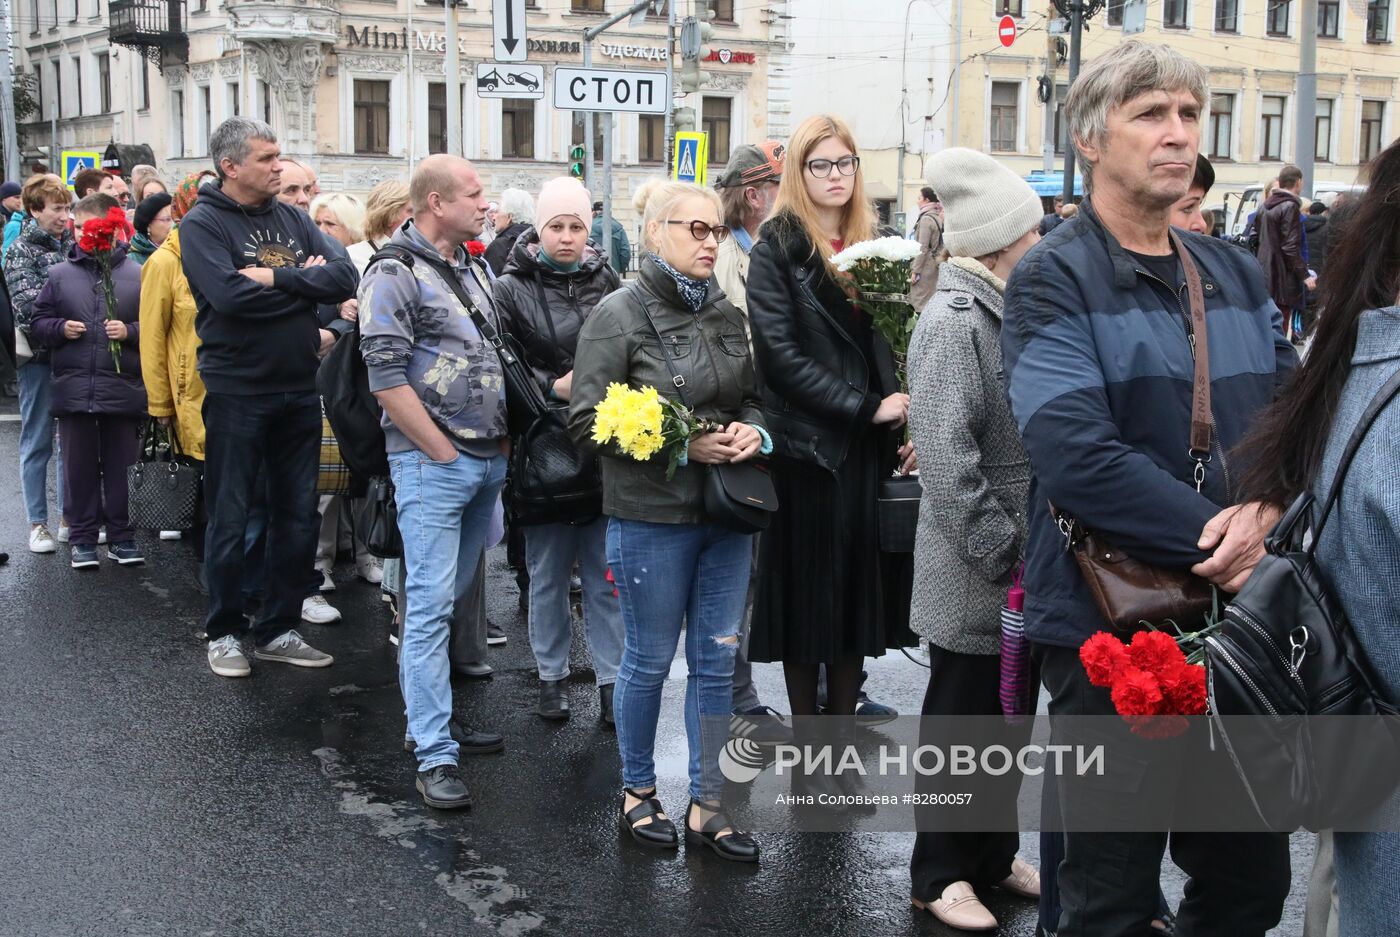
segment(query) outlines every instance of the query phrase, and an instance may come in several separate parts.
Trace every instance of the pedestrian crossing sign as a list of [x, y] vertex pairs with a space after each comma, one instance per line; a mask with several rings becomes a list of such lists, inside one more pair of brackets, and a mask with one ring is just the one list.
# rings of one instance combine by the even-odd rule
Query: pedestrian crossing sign
[[682, 131], [675, 134], [672, 178], [678, 181], [688, 182], [703, 186], [706, 184], [708, 151], [707, 136], [705, 132]]
[[63, 178], [67, 186], [72, 190], [75, 186], [75, 180], [78, 174], [85, 170], [101, 167], [101, 155], [94, 151], [62, 151], [62, 168]]

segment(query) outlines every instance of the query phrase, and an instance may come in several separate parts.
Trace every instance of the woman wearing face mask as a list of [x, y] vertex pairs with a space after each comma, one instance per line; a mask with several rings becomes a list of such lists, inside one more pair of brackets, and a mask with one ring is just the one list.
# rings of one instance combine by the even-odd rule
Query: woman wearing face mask
[[[909, 397], [899, 389], [891, 350], [839, 282], [830, 257], [839, 250], [875, 236], [875, 218], [863, 190], [859, 156], [849, 129], [836, 117], [818, 116], [805, 120], [792, 136], [775, 209], [752, 253], [747, 298], [758, 367], [763, 379], [764, 409], [774, 441], [773, 473], [779, 500], [778, 516], [762, 537], [749, 659], [782, 662], [793, 715], [816, 716], [819, 666], [827, 666], [827, 713], [852, 717], [857, 704], [863, 658], [914, 643], [907, 627], [910, 569], [908, 557], [881, 553], [877, 525], [878, 483], [899, 465], [900, 432], [908, 416]], [[831, 777], [793, 775], [814, 794], [838, 794]], [[840, 773], [841, 784], [858, 784], [851, 771]]]
[[[685, 819], [687, 845], [711, 849], [722, 858], [750, 862], [758, 860], [759, 847], [752, 837], [732, 827], [720, 804], [722, 782], [717, 758], [726, 740], [732, 693], [732, 676], [749, 575], [752, 537], [709, 523], [704, 508], [703, 483], [706, 465], [747, 460], [769, 450], [742, 318], [712, 279], [719, 244], [730, 232], [720, 224], [721, 205], [714, 191], [683, 183], [652, 181], [634, 195], [647, 249], [638, 277], [602, 301], [584, 323], [578, 342], [571, 392], [570, 429], [577, 443], [600, 452], [604, 513], [608, 515], [607, 557], [619, 594], [626, 636], [613, 699], [624, 783], [621, 806], [621, 825], [640, 845], [673, 849], [679, 840], [657, 797], [654, 749], [662, 690], [685, 622], [688, 674], [685, 709], [691, 800]], [[684, 399], [700, 417], [724, 427], [690, 439], [686, 461], [669, 480], [664, 452], [645, 462], [634, 461], [612, 446], [600, 448], [591, 438], [597, 407], [611, 383], [654, 388], [669, 399], [683, 400], [671, 369], [685, 379]]]
[[[1000, 716], [1000, 613], [1024, 548], [1030, 466], [1002, 388], [1000, 332], [1005, 282], [1020, 259], [1039, 241], [1040, 200], [1024, 181], [983, 153], [955, 147], [940, 152], [927, 163], [926, 177], [939, 180], [945, 213], [944, 242], [950, 256], [941, 266], [937, 288], [922, 312], [909, 347], [910, 431], [921, 460], [922, 496], [917, 533], [911, 627], [929, 641], [930, 671], [922, 712], [925, 716]], [[949, 927], [977, 930], [996, 928], [997, 921], [974, 891], [995, 886], [1025, 897], [1039, 897], [1039, 873], [1016, 856], [1019, 836], [1014, 832], [919, 832], [911, 861], [912, 901]], [[1013, 825], [1020, 777], [1016, 772], [978, 779], [978, 796], [996, 806]], [[947, 721], [929, 721], [920, 745], [946, 746], [970, 741], [937, 732]], [[1027, 719], [995, 740], [1016, 751], [1028, 741], [1031, 725]]]
[[[543, 394], [555, 405], [567, 406], [571, 399], [575, 355], [584, 322], [601, 299], [618, 288], [619, 282], [603, 253], [587, 241], [592, 203], [588, 192], [578, 180], [562, 176], [544, 184], [538, 198], [539, 228], [508, 229], [493, 242], [493, 248], [509, 236], [514, 244], [491, 294], [503, 328], [515, 336]], [[566, 720], [571, 712], [566, 692], [571, 638], [569, 587], [574, 563], [580, 563], [585, 630], [599, 692], [601, 719], [613, 724], [614, 684], [622, 652], [623, 628], [620, 606], [606, 575], [606, 516], [589, 523], [547, 523], [524, 527], [529, 584], [528, 630], [540, 680], [537, 714], [547, 720]], [[507, 190], [502, 202], [509, 203], [517, 190]]]

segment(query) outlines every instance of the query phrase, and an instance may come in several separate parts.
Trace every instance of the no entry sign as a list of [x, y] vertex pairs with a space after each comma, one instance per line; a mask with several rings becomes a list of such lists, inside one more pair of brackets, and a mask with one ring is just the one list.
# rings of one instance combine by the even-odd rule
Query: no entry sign
[[1008, 14], [1000, 19], [998, 30], [1000, 43], [1005, 47], [1011, 47], [1016, 38], [1017, 28], [1015, 19]]

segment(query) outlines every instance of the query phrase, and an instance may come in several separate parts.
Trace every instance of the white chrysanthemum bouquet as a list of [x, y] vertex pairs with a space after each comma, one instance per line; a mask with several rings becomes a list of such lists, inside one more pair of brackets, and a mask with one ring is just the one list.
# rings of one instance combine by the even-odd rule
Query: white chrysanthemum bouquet
[[859, 304], [871, 315], [873, 325], [889, 344], [894, 353], [901, 386], [906, 385], [905, 367], [907, 352], [918, 314], [909, 299], [913, 262], [921, 250], [917, 242], [903, 238], [890, 236], [857, 243], [835, 254], [831, 259], [839, 274], [845, 277]]

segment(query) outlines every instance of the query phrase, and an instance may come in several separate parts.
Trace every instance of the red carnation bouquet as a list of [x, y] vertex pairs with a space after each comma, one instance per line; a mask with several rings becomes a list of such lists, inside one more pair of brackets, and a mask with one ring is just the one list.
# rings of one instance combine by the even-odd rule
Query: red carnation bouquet
[[480, 257], [486, 252], [486, 245], [478, 240], [468, 240], [464, 245], [468, 253], [472, 257]]
[[[1214, 620], [1198, 632], [1179, 632], [1177, 637], [1156, 629], [1137, 632], [1128, 644], [1112, 634], [1098, 631], [1080, 647], [1080, 660], [1092, 685], [1110, 689], [1115, 711], [1129, 723], [1134, 733], [1147, 738], [1167, 738], [1182, 734], [1190, 726], [1185, 716], [1202, 715], [1206, 712], [1206, 673], [1203, 664], [1203, 638], [1220, 626]], [[1192, 648], [1189, 656], [1184, 647]]]
[[[117, 319], [117, 301], [111, 271], [113, 250], [119, 241], [129, 241], [134, 234], [134, 228], [127, 219], [125, 211], [119, 207], [112, 207], [104, 217], [89, 219], [84, 223], [78, 244], [80, 248], [94, 258], [98, 266], [105, 303], [107, 321]], [[121, 371], [120, 364], [121, 342], [116, 339], [109, 339], [109, 348], [117, 373]]]

